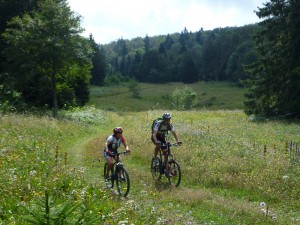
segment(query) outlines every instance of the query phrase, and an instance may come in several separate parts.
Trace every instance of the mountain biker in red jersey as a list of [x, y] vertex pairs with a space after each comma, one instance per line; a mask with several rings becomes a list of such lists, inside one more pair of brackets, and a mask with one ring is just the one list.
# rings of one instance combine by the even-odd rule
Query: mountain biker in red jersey
[[109, 174], [109, 171], [112, 169], [113, 165], [113, 159], [112, 159], [114, 156], [115, 160], [120, 156], [116, 156], [118, 155], [112, 156], [112, 154], [119, 152], [117, 151], [121, 144], [121, 143], [125, 146], [126, 152], [130, 152], [129, 147], [126, 142], [125, 138], [123, 136], [123, 130], [121, 127], [117, 127], [113, 129], [113, 134], [108, 137], [105, 143], [104, 154], [104, 156], [107, 162], [107, 166], [106, 170], [105, 179], [107, 179]]
[[[171, 123], [171, 114], [167, 113], [164, 113], [162, 117], [163, 121], [156, 123], [153, 129], [152, 140], [155, 145], [154, 154], [154, 158], [156, 158], [160, 149], [162, 150], [164, 157], [164, 165], [168, 165], [168, 154], [166, 142], [166, 136], [169, 130], [170, 131], [171, 131], [175, 138], [177, 143], [180, 143], [178, 135], [174, 127]], [[165, 172], [167, 176], [173, 176], [169, 174], [168, 173], [169, 168], [166, 168]]]

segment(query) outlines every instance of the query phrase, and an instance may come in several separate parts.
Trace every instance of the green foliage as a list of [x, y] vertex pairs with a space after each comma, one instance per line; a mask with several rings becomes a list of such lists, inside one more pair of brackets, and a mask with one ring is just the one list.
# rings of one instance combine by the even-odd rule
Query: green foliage
[[[83, 123], [77, 124], [73, 122], [55, 120], [45, 117], [22, 116], [10, 115], [5, 118], [1, 117], [0, 130], [0, 170], [2, 174], [0, 181], [0, 222], [5, 224], [9, 221], [13, 221], [17, 224], [29, 224], [27, 219], [31, 218], [30, 221], [43, 219], [41, 220], [45, 221], [45, 215], [50, 215], [51, 224], [59, 224], [52, 221], [64, 220], [68, 220], [75, 217], [82, 216], [85, 211], [82, 207], [77, 208], [76, 214], [72, 216], [71, 211], [75, 210], [72, 206], [80, 204], [93, 213], [82, 218], [89, 221], [92, 215], [97, 215], [98, 208], [101, 203], [92, 207], [86, 202], [92, 202], [95, 195], [99, 200], [107, 198], [96, 188], [86, 182], [84, 178], [84, 172], [81, 168], [68, 167], [67, 165], [72, 159], [65, 148], [70, 146], [79, 138], [90, 135], [93, 129], [88, 125]], [[49, 201], [50, 195], [53, 200], [53, 204]], [[49, 195], [49, 199], [45, 194], [45, 189]], [[36, 221], [34, 224], [43, 224]], [[44, 211], [48, 208], [51, 211]], [[29, 207], [29, 211], [24, 209]]]
[[141, 62], [139, 66], [140, 69], [137, 74], [137, 77], [135, 77], [138, 81], [154, 83], [163, 83], [168, 81], [168, 78], [165, 73], [166, 73], [166, 62], [165, 57], [164, 55], [160, 55], [158, 51], [156, 50], [148, 50], [144, 55]]
[[92, 78], [91, 79], [91, 84], [94, 85], [100, 86], [104, 84], [104, 80], [107, 73], [108, 67], [106, 62], [105, 55], [103, 49], [101, 51], [98, 45], [96, 43], [92, 35], [90, 35], [90, 39], [91, 45], [94, 51], [92, 59], [93, 67], [91, 71]]
[[265, 4], [265, 7], [259, 9], [257, 14], [263, 21], [259, 23], [259, 29], [254, 37], [258, 55], [258, 60], [248, 67], [249, 77], [247, 84], [249, 87], [249, 91], [246, 96], [248, 99], [245, 103], [246, 108], [245, 111], [248, 114], [254, 114], [259, 116], [268, 117], [277, 116], [282, 117], [299, 117], [300, 108], [299, 104], [300, 100], [299, 77], [300, 58], [299, 53], [299, 30], [294, 28], [299, 26], [300, 22], [299, 17], [300, 5], [298, 1], [288, 1], [274, 0]]
[[132, 97], [134, 98], [138, 98], [140, 95], [141, 89], [139, 84], [136, 80], [132, 79], [133, 80], [129, 81], [128, 86], [129, 89], [132, 93]]
[[228, 79], [231, 81], [242, 81], [246, 79], [247, 75], [245, 69], [244, 70], [245, 65], [249, 65], [255, 61], [256, 61], [256, 56], [254, 52], [253, 45], [253, 44], [250, 40], [244, 42], [237, 47], [235, 51], [231, 54], [226, 65], [225, 73], [226, 79]]
[[[167, 110], [173, 108], [172, 101], [172, 92], [176, 89], [184, 89], [186, 85], [181, 83], [151, 84], [139, 83], [140, 91], [140, 98], [132, 98], [132, 93], [124, 83], [124, 85], [109, 87], [91, 87], [91, 96], [89, 104], [104, 109], [116, 111], [144, 111], [156, 109], [163, 109]], [[244, 96], [246, 89], [238, 87], [234, 83], [222, 82], [213, 82], [209, 83], [205, 82], [199, 82], [188, 85], [196, 92], [197, 96], [201, 96], [194, 108], [199, 110], [206, 109], [216, 110], [223, 109], [243, 109], [243, 103], [245, 100]]]
[[114, 87], [114, 86], [118, 86], [122, 83], [130, 81], [131, 79], [130, 77], [121, 75], [120, 73], [114, 73], [116, 74], [108, 75], [106, 76], [104, 80], [104, 82], [105, 86]]
[[14, 90], [10, 87], [6, 85], [0, 85], [0, 111], [7, 112], [15, 112], [18, 107], [18, 109], [22, 108], [23, 110], [27, 108], [27, 106], [24, 102], [22, 98], [21, 94]]
[[[47, 0], [39, 3], [37, 10], [31, 13], [27, 13], [20, 17], [16, 17], [10, 22], [8, 28], [3, 35], [6, 41], [8, 46], [5, 51], [8, 63], [6, 67], [11, 79], [10, 84], [14, 85], [14, 89], [21, 93], [27, 103], [35, 106], [42, 107], [49, 105], [54, 109], [53, 113], [56, 114], [59, 107], [65, 106], [65, 103], [72, 105], [76, 103], [77, 97], [83, 105], [88, 98], [76, 95], [81, 93], [75, 91], [75, 87], [87, 88], [87, 86], [79, 85], [75, 82], [82, 82], [89, 81], [90, 77], [91, 62], [90, 58], [91, 54], [91, 49], [88, 41], [79, 35], [83, 31], [80, 25], [80, 17], [74, 15], [67, 4], [65, 0], [57, 2], [51, 0]], [[69, 88], [68, 92], [59, 92], [59, 85]], [[59, 102], [60, 98], [64, 102]]]
[[33, 203], [33, 207], [28, 209], [26, 207], [25, 210], [26, 214], [31, 216], [25, 216], [25, 221], [29, 222], [31, 224], [36, 224], [38, 225], [43, 224], [47, 225], [54, 224], [61, 224], [59, 225], [74, 223], [80, 219], [75, 218], [80, 216], [80, 214], [75, 214], [75, 210], [79, 207], [79, 203], [69, 202], [63, 202], [65, 203], [56, 202], [51, 198], [50, 197], [48, 191], [45, 191], [45, 197], [37, 199], [35, 203]]
[[[1, 0], [0, 3], [0, 16], [1, 14], [0, 21], [0, 34], [1, 34], [5, 31], [7, 27], [7, 23], [14, 17], [16, 16], [20, 16], [25, 13], [31, 11], [37, 7], [37, 4], [38, 0], [25, 0], [21, 1], [17, 0]], [[4, 50], [7, 46], [2, 36], [0, 36], [0, 60], [1, 64], [0, 68], [0, 72], [1, 74], [4, 70], [3, 65], [2, 63], [5, 62], [5, 57], [3, 53]], [[4, 83], [3, 82], [0, 77], [0, 83]]]
[[198, 100], [197, 99], [197, 95], [195, 91], [191, 88], [186, 86], [185, 87], [184, 89], [175, 89], [172, 93], [172, 102], [173, 106], [177, 109], [186, 109], [184, 110], [190, 109], [196, 105]]
[[[213, 30], [204, 31], [203, 29], [195, 33], [191, 32], [186, 28], [181, 32], [172, 34], [141, 38], [137, 38], [130, 40], [119, 39], [118, 41], [102, 46], [105, 51], [106, 57], [111, 67], [111, 73], [119, 72], [133, 77], [140, 82], [160, 83], [171, 82], [178, 82], [193, 83], [199, 81], [213, 81], [226, 80], [240, 83], [240, 80], [244, 80], [247, 76], [244, 70], [244, 65], [251, 63], [255, 60], [255, 56], [252, 37], [255, 30], [257, 30], [257, 25], [249, 25], [242, 27], [235, 27], [217, 28]], [[121, 50], [126, 47], [126, 51]]]
[[199, 78], [199, 73], [195, 62], [192, 55], [190, 55], [186, 53], [180, 59], [178, 63], [178, 70], [179, 75], [177, 76], [181, 77], [181, 78], [184, 83], [188, 83], [188, 84], [197, 82]]

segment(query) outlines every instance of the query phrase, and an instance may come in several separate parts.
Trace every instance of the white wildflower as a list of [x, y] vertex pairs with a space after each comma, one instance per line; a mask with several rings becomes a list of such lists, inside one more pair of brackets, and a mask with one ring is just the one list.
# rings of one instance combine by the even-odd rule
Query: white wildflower
[[32, 170], [31, 172], [30, 170], [30, 175], [33, 176], [35, 176], [37, 172], [35, 171], [37, 170]]
[[151, 212], [152, 213], [154, 213], [156, 210], [154, 206], [153, 205]]
[[83, 188], [82, 192], [81, 190], [81, 195], [83, 198], [86, 194], [86, 188]]
[[261, 202], [260, 205], [261, 207], [265, 207], [266, 205], [266, 203], [265, 202]]
[[265, 216], [267, 214], [267, 210], [265, 209], [261, 209], [261, 211]]

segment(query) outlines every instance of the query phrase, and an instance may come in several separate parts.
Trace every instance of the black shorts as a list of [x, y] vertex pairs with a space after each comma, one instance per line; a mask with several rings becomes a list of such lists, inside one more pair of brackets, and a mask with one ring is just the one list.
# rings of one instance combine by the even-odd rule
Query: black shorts
[[[161, 145], [162, 145], [161, 149], [167, 149], [166, 140], [164, 135], [157, 135], [156, 137], [159, 142], [160, 140]], [[154, 144], [157, 144], [154, 142], [153, 135], [151, 139]]]
[[[156, 135], [157, 140], [161, 142], [162, 143], [166, 143], [166, 140], [164, 135]], [[153, 136], [152, 134], [151, 139], [154, 144], [156, 144], [154, 141]]]

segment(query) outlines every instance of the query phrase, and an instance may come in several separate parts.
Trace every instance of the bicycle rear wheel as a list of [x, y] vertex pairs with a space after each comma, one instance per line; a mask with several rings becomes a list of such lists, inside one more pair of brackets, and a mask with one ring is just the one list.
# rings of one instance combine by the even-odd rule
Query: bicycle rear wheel
[[106, 179], [107, 163], [105, 163], [104, 168], [104, 180], [107, 187], [108, 188], [113, 188], [114, 186], [114, 177], [113, 168], [109, 171], [107, 179]]
[[181, 179], [181, 170], [179, 165], [175, 160], [171, 160], [169, 163], [168, 161], [169, 165], [169, 174], [172, 176], [168, 176], [169, 184], [174, 186], [177, 187], [180, 185]]
[[151, 173], [153, 178], [156, 179], [160, 179], [162, 175], [161, 173], [162, 167], [162, 163], [160, 159], [158, 158], [152, 158], [151, 163]]
[[119, 167], [116, 172], [118, 178], [116, 180], [117, 189], [120, 196], [126, 197], [128, 195], [130, 188], [130, 181], [129, 176], [125, 168], [123, 167]]

